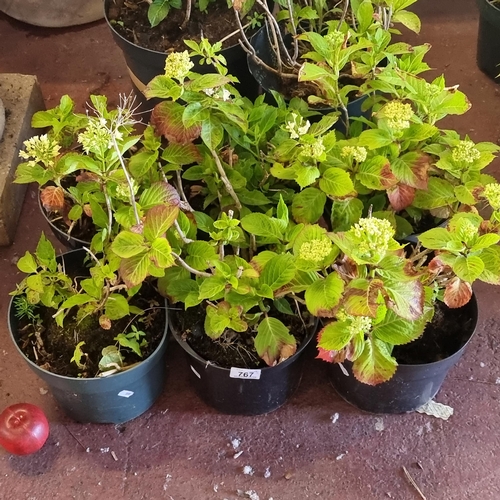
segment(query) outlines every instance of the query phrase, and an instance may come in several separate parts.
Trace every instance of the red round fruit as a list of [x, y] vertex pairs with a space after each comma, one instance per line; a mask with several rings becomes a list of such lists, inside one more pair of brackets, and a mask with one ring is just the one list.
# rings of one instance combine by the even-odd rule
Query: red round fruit
[[0, 445], [12, 454], [23, 455], [34, 453], [41, 449], [48, 437], [49, 433], [49, 424], [45, 415], [41, 409], [33, 404], [25, 403], [19, 403], [7, 407], [0, 415]]

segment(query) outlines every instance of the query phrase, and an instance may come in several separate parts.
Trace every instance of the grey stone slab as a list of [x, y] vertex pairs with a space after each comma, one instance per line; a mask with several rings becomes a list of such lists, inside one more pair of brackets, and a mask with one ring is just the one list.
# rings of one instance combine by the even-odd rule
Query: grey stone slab
[[23, 185], [13, 184], [14, 173], [20, 161], [19, 152], [23, 145], [23, 141], [41, 132], [34, 130], [31, 126], [31, 118], [36, 111], [45, 109], [43, 97], [36, 77], [31, 75], [9, 74], [0, 74], [0, 98], [3, 102], [5, 109], [5, 128], [3, 136], [0, 140], [0, 246], [10, 245], [13, 241], [27, 186]]

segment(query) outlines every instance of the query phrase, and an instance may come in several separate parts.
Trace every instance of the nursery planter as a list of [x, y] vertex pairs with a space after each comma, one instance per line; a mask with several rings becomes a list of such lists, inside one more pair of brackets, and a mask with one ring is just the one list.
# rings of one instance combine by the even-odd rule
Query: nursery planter
[[364, 384], [355, 379], [352, 372], [352, 363], [348, 362], [342, 364], [349, 374], [345, 375], [337, 364], [332, 365], [330, 371], [330, 379], [333, 386], [339, 395], [348, 402], [362, 410], [373, 413], [405, 413], [414, 411], [435, 397], [439, 390], [449, 370], [460, 359], [475, 331], [478, 314], [478, 308], [476, 299], [474, 294], [469, 303], [461, 308], [469, 318], [457, 340], [456, 352], [449, 356], [436, 362], [421, 364], [399, 364], [395, 375], [388, 381], [375, 386]]
[[90, 241], [86, 241], [72, 236], [66, 232], [60, 229], [52, 222], [48, 216], [46, 211], [43, 207], [41, 201], [40, 196], [38, 196], [39, 208], [43, 216], [47, 222], [52, 232], [60, 243], [69, 250], [74, 250], [90, 246]]
[[491, 78], [499, 83], [500, 66], [500, 9], [492, 4], [487, 0], [476, 0], [479, 10], [479, 22], [477, 48], [477, 64], [479, 68]]
[[[248, 67], [251, 74], [261, 87], [270, 97], [268, 98], [269, 102], [274, 103], [274, 99], [270, 95], [270, 91], [273, 90], [282, 93], [283, 83], [279, 75], [258, 64], [249, 54], [247, 58]], [[275, 54], [270, 45], [267, 30], [267, 25], [265, 25], [252, 37], [251, 43], [258, 57], [267, 65], [273, 68], [277, 68], [277, 62]], [[362, 105], [369, 95], [364, 95], [349, 102], [346, 107], [350, 118], [364, 117], [368, 119], [370, 116], [370, 110], [362, 111]], [[338, 108], [328, 107], [315, 107], [311, 109], [320, 113], [325, 114], [336, 111], [340, 112], [339, 121], [332, 127], [345, 135], [346, 129], [346, 117], [342, 110]]]
[[0, 11], [16, 19], [33, 25], [54, 28], [85, 24], [102, 18], [102, 0], [27, 0], [23, 1], [15, 0], [0, 0]]
[[[150, 408], [163, 390], [165, 374], [165, 354], [167, 346], [167, 335], [168, 321], [165, 322], [165, 329], [160, 343], [154, 352], [142, 362], [130, 369], [105, 377], [83, 378], [76, 378], [58, 375], [43, 369], [27, 358], [19, 347], [17, 341], [17, 330], [18, 321], [14, 313], [13, 298], [10, 303], [8, 313], [8, 325], [11, 338], [18, 351], [23, 357], [30, 367], [48, 386], [50, 391], [65, 413], [76, 421], [87, 423], [123, 423], [139, 416]], [[81, 250], [74, 250], [57, 257], [66, 267], [79, 266], [85, 252]]]
[[204, 359], [193, 350], [186, 341], [182, 340], [176, 328], [172, 328], [173, 335], [185, 353], [190, 370], [190, 381], [198, 395], [205, 403], [222, 413], [237, 415], [258, 415], [271, 412], [281, 407], [299, 386], [302, 376], [304, 358], [302, 354], [312, 339], [316, 331], [318, 323], [316, 322], [312, 330], [303, 341], [294, 355], [285, 361], [275, 366], [260, 369], [226, 368], [220, 367]]
[[[165, 61], [168, 54], [139, 46], [129, 41], [116, 31], [110, 21], [108, 14], [111, 0], [105, 0], [104, 5], [106, 21], [112, 33], [114, 41], [122, 50], [133, 85], [141, 102], [146, 102], [143, 92], [147, 84], [155, 77], [164, 73]], [[240, 45], [236, 44], [221, 51], [227, 62], [228, 73], [238, 78], [240, 83], [235, 86], [243, 96], [253, 99], [258, 96], [258, 84], [251, 78], [246, 61], [245, 53]], [[193, 57], [192, 60], [194, 64], [192, 71], [202, 74], [216, 71], [211, 65], [199, 65], [200, 57]], [[148, 103], [148, 107], [153, 107], [159, 100], [151, 99]]]

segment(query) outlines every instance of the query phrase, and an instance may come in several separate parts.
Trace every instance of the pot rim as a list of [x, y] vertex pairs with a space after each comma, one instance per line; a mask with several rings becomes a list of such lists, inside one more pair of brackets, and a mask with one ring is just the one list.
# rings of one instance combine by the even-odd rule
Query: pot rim
[[[11, 318], [15, 296], [12, 296], [7, 309], [7, 317], [9, 336], [17, 351], [31, 367], [48, 374], [58, 379], [76, 381], [89, 382], [93, 381], [110, 379], [120, 375], [131, 373], [135, 370], [140, 369], [142, 364], [152, 358], [158, 352], [159, 352], [167, 341], [169, 325], [170, 325], [168, 312], [169, 310], [167, 299], [164, 299], [166, 314], [166, 318], [164, 330], [162, 337], [156, 349], [145, 359], [132, 368], [122, 371], [106, 377], [91, 377], [85, 378], [71, 377], [54, 373], [41, 367], [29, 359], [20, 348], [18, 345], [12, 329]], [[81, 248], [64, 252], [56, 257], [61, 258], [68, 254], [85, 252], [85, 250]]]
[[[42, 204], [41, 199], [41, 190], [39, 187], [38, 192], [38, 205], [41, 212], [43, 216], [51, 228], [53, 230], [60, 234], [64, 239], [68, 241], [73, 240], [78, 243], [85, 246], [88, 246], [92, 243], [89, 241], [83, 240], [73, 236], [63, 231], [56, 226], [49, 218], [45, 209]], [[63, 252], [66, 253], [68, 252]]]
[[[189, 345], [187, 341], [182, 340], [176, 328], [172, 327], [171, 315], [169, 315], [168, 324], [173, 336], [182, 349], [193, 358], [205, 365], [205, 369], [209, 367], [214, 369], [218, 369], [230, 373], [231, 368], [222, 367], [209, 360], [207, 360], [201, 356]], [[274, 366], [268, 366], [261, 368], [255, 368], [251, 370], [259, 370], [264, 372], [270, 370], [278, 368], [284, 368], [294, 361], [298, 356], [310, 343], [317, 331], [319, 324], [319, 318], [316, 319], [310, 333], [306, 336], [296, 352], [290, 357], [284, 361]], [[234, 368], [244, 368], [240, 367], [231, 367]]]
[[476, 295], [473, 291], [470, 301], [462, 307], [471, 307], [471, 316], [474, 322], [474, 326], [467, 341], [457, 350], [452, 354], [440, 360], [427, 363], [412, 363], [414, 364], [400, 363], [398, 361], [398, 367], [405, 367], [430, 366], [428, 367], [436, 366], [444, 361], [448, 360], [452, 357], [457, 355], [458, 353], [463, 352], [472, 340], [476, 333], [479, 315], [479, 307]]

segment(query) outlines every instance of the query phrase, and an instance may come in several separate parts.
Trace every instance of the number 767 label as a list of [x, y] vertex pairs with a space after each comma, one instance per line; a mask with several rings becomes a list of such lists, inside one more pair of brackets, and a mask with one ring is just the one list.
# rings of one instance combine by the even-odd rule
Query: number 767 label
[[232, 367], [230, 370], [230, 378], [234, 378], [252, 380], [259, 380], [261, 375], [261, 369], [248, 369]]

